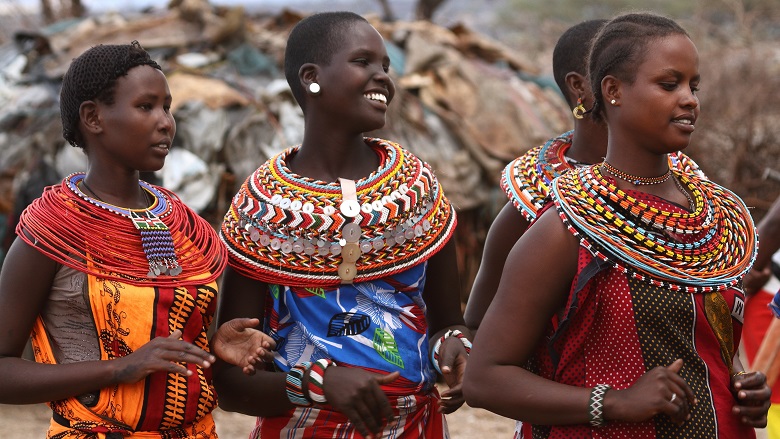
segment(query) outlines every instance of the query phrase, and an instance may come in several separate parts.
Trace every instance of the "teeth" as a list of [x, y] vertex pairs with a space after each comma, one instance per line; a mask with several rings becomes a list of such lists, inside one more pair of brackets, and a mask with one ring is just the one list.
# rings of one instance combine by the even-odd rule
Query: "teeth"
[[387, 102], [387, 98], [384, 94], [378, 93], [369, 93], [365, 95], [368, 99], [378, 101], [386, 104]]
[[692, 125], [694, 123], [689, 119], [679, 119], [675, 120], [676, 123], [680, 123], [688, 125]]

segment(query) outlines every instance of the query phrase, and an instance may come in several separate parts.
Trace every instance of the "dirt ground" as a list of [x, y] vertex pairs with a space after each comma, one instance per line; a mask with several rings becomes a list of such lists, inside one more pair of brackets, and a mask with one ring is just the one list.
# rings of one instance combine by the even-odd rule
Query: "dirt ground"
[[[514, 428], [514, 422], [486, 411], [464, 406], [455, 413], [447, 416], [451, 439], [498, 438], [511, 438]], [[0, 404], [0, 434], [3, 439], [29, 439], [44, 438], [51, 414], [50, 410], [43, 404], [19, 406], [5, 405]], [[218, 409], [214, 413], [215, 420], [220, 439], [246, 439], [254, 424], [254, 418], [240, 414], [225, 412]]]

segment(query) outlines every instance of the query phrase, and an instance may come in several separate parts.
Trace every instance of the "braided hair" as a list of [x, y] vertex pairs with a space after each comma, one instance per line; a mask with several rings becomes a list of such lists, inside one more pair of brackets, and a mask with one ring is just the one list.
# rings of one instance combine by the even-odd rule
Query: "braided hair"
[[161, 70], [161, 68], [140, 45], [136, 40], [130, 44], [124, 45], [99, 45], [89, 49], [73, 60], [63, 78], [60, 94], [60, 108], [63, 130], [63, 136], [72, 146], [84, 148], [84, 139], [79, 129], [80, 115], [80, 107], [83, 102], [93, 100], [109, 105], [114, 104], [114, 96], [117, 78], [124, 76], [134, 67], [145, 65]]
[[591, 114], [596, 121], [604, 118], [604, 105], [601, 84], [604, 77], [611, 75], [631, 85], [636, 78], [636, 69], [641, 63], [651, 42], [658, 39], [672, 35], [684, 35], [689, 37], [688, 33], [672, 19], [663, 16], [650, 13], [631, 13], [615, 17], [604, 25], [594, 39], [591, 48], [588, 58], [588, 74], [594, 97], [594, 107]]
[[325, 12], [311, 15], [300, 21], [292, 30], [288, 38], [285, 51], [284, 68], [286, 79], [298, 104], [305, 110], [305, 89], [301, 86], [298, 74], [302, 64], [311, 63], [321, 65], [329, 65], [333, 56], [343, 43], [349, 29], [357, 22], [369, 22], [360, 15], [350, 12]]
[[569, 96], [565, 78], [568, 73], [575, 72], [585, 77], [587, 76], [587, 59], [592, 40], [599, 30], [608, 21], [604, 19], [595, 19], [581, 22], [567, 29], [558, 40], [553, 52], [552, 62], [554, 79], [572, 109], [577, 98]]

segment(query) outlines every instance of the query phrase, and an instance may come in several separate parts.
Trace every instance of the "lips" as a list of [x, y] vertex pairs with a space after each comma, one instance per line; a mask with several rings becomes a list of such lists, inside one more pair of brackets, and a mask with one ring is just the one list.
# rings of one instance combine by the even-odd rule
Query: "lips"
[[672, 118], [672, 122], [682, 129], [688, 132], [693, 132], [695, 129], [695, 117], [690, 115], [686, 115], [684, 116], [677, 117], [673, 119]]

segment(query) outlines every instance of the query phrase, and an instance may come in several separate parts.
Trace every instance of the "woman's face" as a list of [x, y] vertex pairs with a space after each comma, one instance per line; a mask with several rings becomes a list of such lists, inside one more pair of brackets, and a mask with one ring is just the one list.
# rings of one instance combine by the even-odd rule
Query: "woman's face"
[[162, 168], [176, 132], [176, 124], [170, 109], [172, 98], [165, 75], [160, 70], [144, 65], [131, 68], [125, 76], [118, 78], [114, 95], [114, 103], [110, 105], [96, 101], [100, 119], [101, 133], [89, 147], [90, 158], [94, 159], [100, 156], [102, 160], [111, 161], [114, 165], [123, 166], [129, 170], [154, 171]]
[[[700, 79], [698, 66], [699, 62], [697, 48], [686, 35], [676, 34], [650, 41], [645, 51], [645, 57], [639, 65], [633, 83], [621, 81], [618, 100], [619, 110], [609, 112], [609, 130], [619, 130], [660, 153], [678, 151], [688, 146], [699, 112], [699, 100], [696, 94]], [[613, 105], [607, 102], [608, 107]]]
[[388, 105], [395, 94], [395, 87], [388, 73], [390, 61], [382, 37], [370, 24], [363, 22], [355, 22], [345, 33], [342, 47], [334, 53], [328, 65], [321, 65], [317, 79], [321, 87], [321, 94], [317, 99], [320, 108], [325, 109], [334, 123], [347, 124], [351, 130], [358, 132], [366, 132], [384, 127]]

